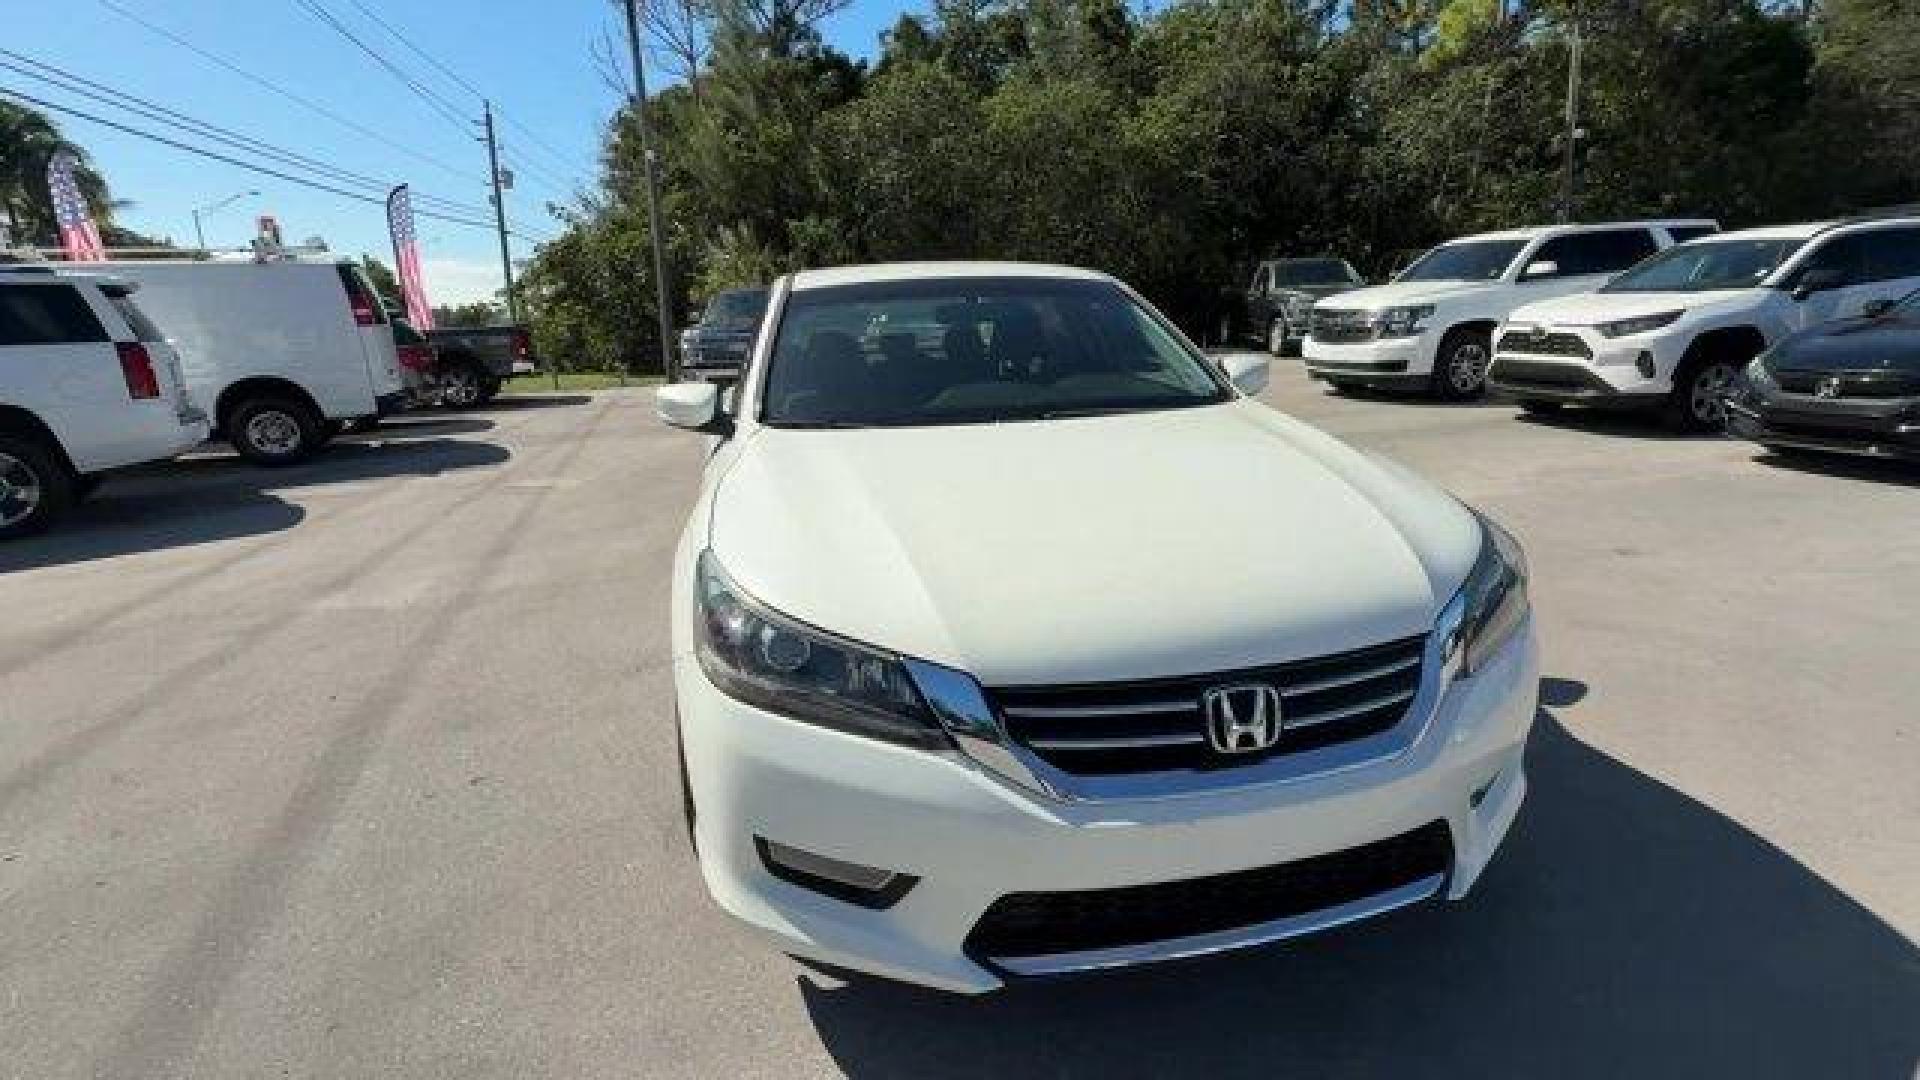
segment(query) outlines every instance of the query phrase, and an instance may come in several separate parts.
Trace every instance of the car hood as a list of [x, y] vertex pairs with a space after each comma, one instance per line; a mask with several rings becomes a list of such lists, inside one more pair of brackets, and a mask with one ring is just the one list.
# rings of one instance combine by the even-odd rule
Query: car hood
[[1782, 342], [1771, 354], [1770, 366], [1780, 370], [1835, 371], [1895, 370], [1920, 374], [1920, 318], [1909, 316], [1888, 316], [1879, 318], [1854, 318], [1827, 323], [1801, 332]]
[[702, 323], [687, 328], [684, 334], [689, 340], [724, 342], [751, 340], [758, 328], [753, 324], [735, 325]]
[[1390, 462], [1365, 455], [1257, 403], [1238, 401], [1202, 408], [1032, 423], [854, 430], [760, 429], [751, 435], [715, 492], [709, 545], [743, 589], [792, 617], [855, 639], [971, 672], [990, 686], [1147, 678], [1234, 669], [1341, 651], [1426, 632], [1470, 568], [1481, 540], [1476, 520], [1454, 499]]
[[1502, 286], [1496, 282], [1421, 281], [1387, 284], [1350, 290], [1338, 294], [1338, 303], [1333, 306], [1341, 310], [1377, 310], [1385, 307], [1440, 303], [1490, 292]]
[[1679, 292], [1627, 292], [1617, 293], [1587, 292], [1524, 305], [1509, 314], [1506, 321], [1509, 325], [1529, 323], [1564, 326], [1586, 326], [1678, 310], [1694, 311], [1723, 304], [1730, 300], [1749, 298], [1753, 290], [1716, 290]]
[[1350, 284], [1320, 284], [1316, 285], [1282, 286], [1277, 291], [1284, 295], [1298, 295], [1308, 297], [1316, 300], [1355, 291], [1356, 287]]

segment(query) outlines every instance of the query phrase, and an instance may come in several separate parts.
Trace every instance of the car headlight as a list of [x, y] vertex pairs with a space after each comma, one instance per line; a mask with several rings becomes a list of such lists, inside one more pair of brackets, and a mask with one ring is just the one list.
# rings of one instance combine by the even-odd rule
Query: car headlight
[[696, 654], [703, 670], [716, 687], [733, 698], [781, 715], [857, 735], [926, 750], [941, 750], [951, 745], [898, 656], [831, 635], [781, 615], [749, 597], [727, 577], [710, 550], [698, 559], [695, 599], [697, 609]]
[[1423, 330], [1422, 320], [1432, 315], [1435, 309], [1433, 305], [1418, 305], [1386, 308], [1377, 312], [1375, 317], [1382, 337], [1411, 336]]
[[1614, 338], [1650, 332], [1670, 325], [1684, 314], [1684, 309], [1595, 324], [1595, 329], [1605, 337]]
[[1474, 567], [1455, 597], [1462, 610], [1448, 650], [1460, 658], [1459, 678], [1472, 677], [1513, 635], [1529, 615], [1528, 570], [1524, 554], [1517, 541], [1492, 520], [1475, 512], [1482, 528], [1482, 545]]

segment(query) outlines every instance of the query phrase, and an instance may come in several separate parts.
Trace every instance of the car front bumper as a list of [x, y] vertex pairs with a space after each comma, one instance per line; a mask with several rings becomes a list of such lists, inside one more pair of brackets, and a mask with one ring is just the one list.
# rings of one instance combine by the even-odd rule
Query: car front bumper
[[[1285, 783], [1147, 800], [1062, 803], [1015, 788], [961, 756], [924, 753], [826, 730], [744, 705], [714, 688], [690, 656], [676, 662], [677, 695], [702, 873], [719, 905], [786, 951], [827, 963], [958, 992], [990, 992], [1012, 975], [1119, 966], [1253, 945], [1348, 922], [1439, 894], [1458, 899], [1470, 888], [1504, 837], [1525, 794], [1523, 747], [1537, 703], [1538, 652], [1530, 620], [1482, 671], [1447, 688], [1417, 742], [1395, 757], [1347, 771], [1307, 776]], [[1225, 875], [1346, 852], [1444, 823], [1451, 850], [1439, 877], [1281, 919], [1252, 920], [1230, 932], [1144, 942], [1137, 948], [1005, 961], [969, 950], [969, 937], [996, 900], [1014, 894], [1115, 890]], [[762, 852], [767, 843], [917, 879], [890, 905], [878, 910], [822, 894], [771, 870]]]
[[1561, 342], [1577, 342], [1583, 355], [1535, 351], [1526, 345], [1526, 332], [1532, 324], [1505, 324], [1495, 332], [1496, 351], [1488, 373], [1489, 387], [1526, 399], [1616, 406], [1657, 405], [1664, 402], [1672, 389], [1672, 377], [1683, 356], [1687, 335], [1660, 332], [1609, 339], [1590, 326], [1541, 326], [1540, 331]]
[[1302, 342], [1301, 350], [1310, 377], [1367, 383], [1383, 383], [1425, 381], [1431, 375], [1434, 346], [1429, 340], [1430, 331], [1407, 337], [1381, 338], [1365, 341], [1332, 343], [1309, 336]]
[[1801, 399], [1795, 401], [1745, 400], [1735, 399], [1727, 401], [1727, 432], [1731, 436], [1769, 446], [1823, 451], [1870, 457], [1920, 459], [1920, 398], [1869, 401]]

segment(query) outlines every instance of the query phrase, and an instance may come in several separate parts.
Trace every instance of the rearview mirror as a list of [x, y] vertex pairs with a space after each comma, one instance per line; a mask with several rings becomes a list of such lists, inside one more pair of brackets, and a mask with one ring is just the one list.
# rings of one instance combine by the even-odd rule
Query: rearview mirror
[[727, 418], [721, 410], [720, 388], [709, 382], [684, 382], [664, 385], [656, 389], [656, 413], [664, 423], [684, 429], [719, 434], [724, 433]]
[[1522, 281], [1554, 277], [1559, 273], [1559, 267], [1556, 261], [1550, 260], [1538, 260], [1528, 264], [1523, 272], [1521, 279]]
[[1868, 318], [1880, 318], [1892, 310], [1896, 305], [1896, 301], [1888, 297], [1877, 297], [1867, 302], [1863, 308], [1863, 315]]
[[1229, 355], [1221, 359], [1222, 366], [1230, 381], [1240, 392], [1249, 396], [1257, 395], [1267, 387], [1270, 377], [1270, 359], [1259, 354], [1242, 353]]

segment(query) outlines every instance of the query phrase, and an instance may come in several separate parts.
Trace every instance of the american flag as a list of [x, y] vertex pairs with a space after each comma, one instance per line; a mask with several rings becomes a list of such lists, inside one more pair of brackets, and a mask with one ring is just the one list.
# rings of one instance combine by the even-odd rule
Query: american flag
[[104, 261], [105, 253], [100, 237], [90, 217], [74, 176], [76, 158], [70, 151], [62, 150], [54, 154], [48, 164], [48, 182], [63, 249], [69, 261]]
[[387, 210], [398, 279], [409, 322], [417, 329], [423, 332], [434, 329], [431, 309], [426, 295], [413, 222], [413, 214], [407, 185], [402, 184], [392, 189], [387, 201]]

